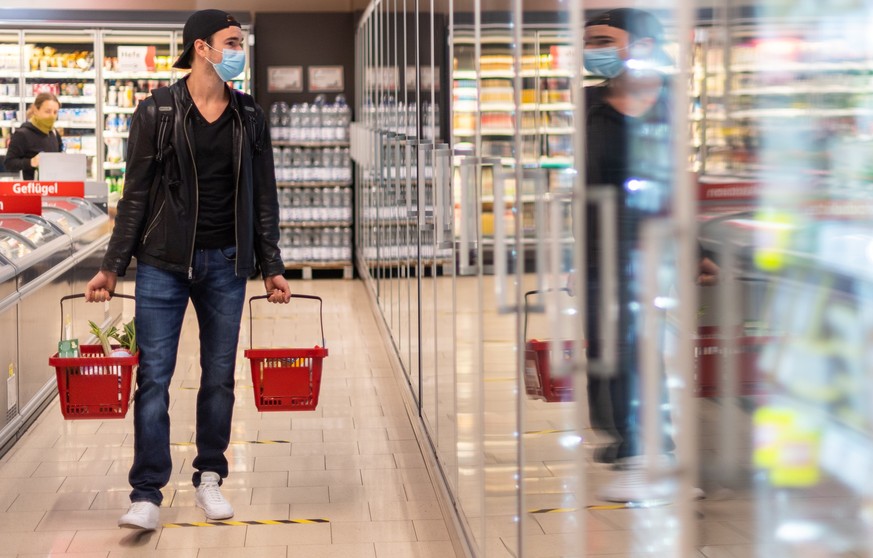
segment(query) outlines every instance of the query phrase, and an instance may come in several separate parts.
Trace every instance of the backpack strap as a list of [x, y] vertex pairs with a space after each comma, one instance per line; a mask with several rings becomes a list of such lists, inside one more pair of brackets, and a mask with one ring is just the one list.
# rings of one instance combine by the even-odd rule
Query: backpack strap
[[257, 119], [257, 109], [253, 97], [235, 90], [240, 107], [242, 108], [241, 115], [250, 142], [251, 150], [254, 155], [259, 155], [262, 151], [263, 147], [260, 140], [263, 135], [263, 129], [264, 123], [262, 122], [259, 130]]
[[156, 121], [156, 133], [155, 137], [156, 145], [155, 161], [162, 162], [170, 146], [171, 133], [173, 125], [174, 111], [174, 106], [173, 99], [168, 87], [160, 87], [150, 91], [156, 103], [158, 113], [158, 117]]

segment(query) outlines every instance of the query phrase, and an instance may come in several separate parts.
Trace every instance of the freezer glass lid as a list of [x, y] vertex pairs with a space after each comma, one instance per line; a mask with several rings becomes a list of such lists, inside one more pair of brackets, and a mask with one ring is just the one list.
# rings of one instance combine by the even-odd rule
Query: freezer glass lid
[[45, 214], [45, 208], [54, 208], [65, 211], [71, 214], [82, 223], [84, 223], [98, 216], [102, 213], [94, 204], [80, 198], [60, 197], [44, 197], [42, 203]]
[[18, 217], [0, 218], [0, 229], [4, 229], [14, 232], [28, 241], [35, 246], [40, 246], [60, 236], [46, 221], [34, 216], [22, 216]]
[[66, 233], [69, 233], [81, 225], [82, 223], [72, 215], [66, 211], [51, 207], [47, 207], [43, 206], [43, 217], [49, 220], [60, 228]]
[[9, 231], [0, 231], [0, 254], [7, 259], [14, 261], [22, 258], [31, 253], [36, 248], [23, 238]]

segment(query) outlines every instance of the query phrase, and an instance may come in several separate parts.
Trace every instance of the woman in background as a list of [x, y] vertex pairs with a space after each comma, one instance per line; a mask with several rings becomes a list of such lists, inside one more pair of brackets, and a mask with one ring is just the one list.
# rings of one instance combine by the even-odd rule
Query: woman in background
[[13, 172], [22, 171], [24, 179], [32, 181], [35, 177], [35, 172], [39, 167], [39, 154], [45, 152], [59, 152], [63, 150], [62, 139], [54, 127], [60, 107], [60, 103], [55, 95], [51, 93], [45, 92], [38, 94], [33, 104], [28, 110], [28, 120], [11, 137], [4, 165], [6, 170]]

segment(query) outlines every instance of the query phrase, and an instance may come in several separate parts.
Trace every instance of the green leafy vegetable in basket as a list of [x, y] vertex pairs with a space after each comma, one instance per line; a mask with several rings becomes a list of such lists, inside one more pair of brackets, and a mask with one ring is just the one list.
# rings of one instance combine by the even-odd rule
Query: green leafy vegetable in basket
[[106, 356], [111, 356], [112, 350], [110, 339], [115, 338], [117, 334], [117, 329], [114, 325], [107, 327], [105, 331], [98, 325], [92, 321], [88, 321], [91, 327], [91, 333], [96, 336], [100, 343]]
[[122, 348], [128, 350], [131, 355], [135, 355], [137, 351], [137, 347], [135, 327], [135, 322], [132, 318], [129, 323], [123, 324], [123, 332], [116, 331], [110, 336], [118, 341]]

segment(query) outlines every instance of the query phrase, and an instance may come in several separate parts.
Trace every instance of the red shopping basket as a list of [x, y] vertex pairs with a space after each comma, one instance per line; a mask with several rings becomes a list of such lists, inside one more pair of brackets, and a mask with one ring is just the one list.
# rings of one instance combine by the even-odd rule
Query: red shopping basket
[[[531, 295], [550, 291], [528, 291], [525, 296], [524, 336], [526, 340], [525, 345], [525, 364], [524, 377], [526, 393], [529, 397], [544, 400], [548, 402], [564, 402], [573, 401], [573, 379], [571, 375], [560, 377], [553, 377], [551, 373], [550, 357], [551, 347], [550, 342], [535, 339], [527, 340], [528, 313], [531, 308], [527, 298]], [[562, 343], [562, 359], [568, 361], [572, 359], [573, 353], [573, 342], [565, 339]], [[553, 290], [569, 292], [566, 288]]]
[[[307, 295], [291, 294], [292, 298], [301, 298], [317, 300], [319, 304], [322, 340], [322, 347], [298, 348], [249, 349], [244, 352], [245, 357], [250, 359], [254, 394], [256, 407], [260, 412], [277, 411], [296, 411], [313, 410], [317, 407], [321, 381], [323, 360], [328, 354], [324, 339], [322, 301], [320, 297]], [[253, 335], [251, 302], [257, 299], [266, 299], [270, 295], [262, 295], [250, 298], [249, 303], [250, 325], [250, 335]]]
[[[132, 356], [106, 357], [101, 345], [79, 345], [80, 357], [59, 357], [57, 353], [49, 359], [49, 365], [55, 367], [62, 415], [66, 420], [83, 419], [98, 419], [125, 418], [128, 409], [134, 368], [138, 363], [139, 352]], [[83, 294], [65, 296], [61, 298], [61, 332], [64, 324], [63, 301], [74, 298], [84, 298]], [[116, 294], [115, 297], [134, 299], [132, 296]]]

